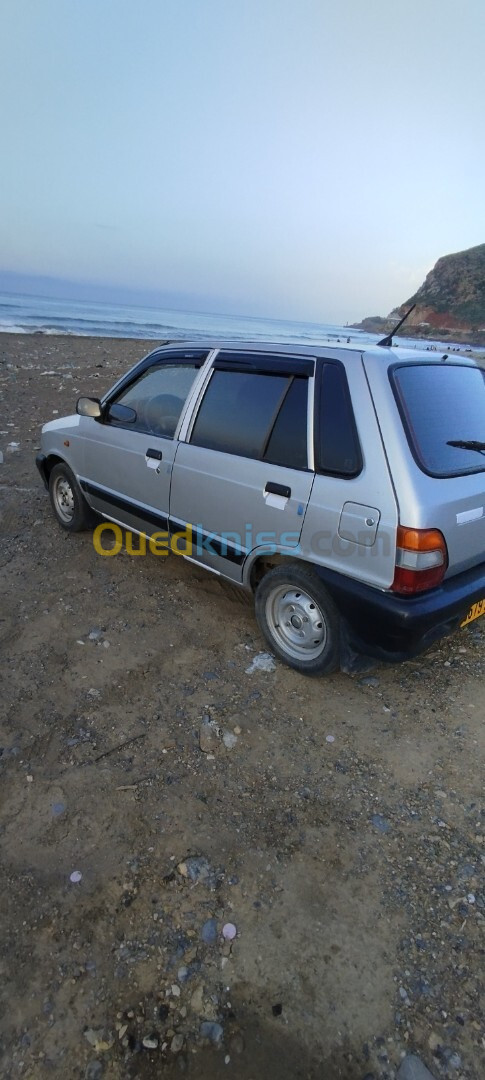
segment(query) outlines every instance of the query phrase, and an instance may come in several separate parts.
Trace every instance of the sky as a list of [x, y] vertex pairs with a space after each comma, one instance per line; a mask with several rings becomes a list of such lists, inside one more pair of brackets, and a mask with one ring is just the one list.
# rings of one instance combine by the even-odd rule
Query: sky
[[485, 85], [484, 80], [485, 4], [479, 0], [272, 0], [1, 0], [0, 124], [2, 151], [0, 178], [0, 271], [67, 280], [74, 291], [90, 284], [121, 298], [158, 298], [180, 308], [339, 323], [387, 312], [413, 294], [439, 256], [485, 242]]

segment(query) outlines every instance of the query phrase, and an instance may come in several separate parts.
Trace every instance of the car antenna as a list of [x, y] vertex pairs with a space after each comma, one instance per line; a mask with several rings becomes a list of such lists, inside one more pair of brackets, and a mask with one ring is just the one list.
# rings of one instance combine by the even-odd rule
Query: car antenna
[[378, 342], [378, 346], [387, 347], [392, 347], [392, 338], [397, 332], [409, 316], [416, 306], [414, 303], [394, 328], [391, 333]]

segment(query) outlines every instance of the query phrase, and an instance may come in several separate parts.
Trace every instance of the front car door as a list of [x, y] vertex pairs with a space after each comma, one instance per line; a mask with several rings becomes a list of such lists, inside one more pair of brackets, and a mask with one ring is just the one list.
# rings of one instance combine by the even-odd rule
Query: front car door
[[170, 526], [172, 531], [192, 526], [191, 558], [236, 581], [242, 581], [244, 561], [258, 550], [295, 550], [298, 544], [314, 476], [309, 458], [308, 419], [309, 386], [313, 381], [314, 359], [263, 354], [233, 353], [228, 351], [217, 354], [202, 400], [186, 434], [186, 440], [179, 441], [172, 479], [170, 506]]
[[177, 446], [176, 433], [186, 400], [200, 368], [208, 355], [208, 350], [174, 351], [160, 354], [138, 368], [105, 400], [102, 421], [84, 417], [83, 446], [83, 472], [80, 483], [92, 507], [106, 517], [134, 530], [151, 534], [158, 530], [167, 531], [171, 476]]

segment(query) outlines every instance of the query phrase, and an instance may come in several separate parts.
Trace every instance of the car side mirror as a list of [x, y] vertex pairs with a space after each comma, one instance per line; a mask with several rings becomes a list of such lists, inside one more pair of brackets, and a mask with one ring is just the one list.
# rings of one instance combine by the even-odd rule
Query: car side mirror
[[114, 403], [109, 407], [107, 415], [108, 420], [131, 424], [136, 422], [137, 417], [136, 411], [130, 407]]
[[96, 398], [81, 397], [77, 400], [76, 409], [77, 414], [87, 417], [98, 419], [102, 416], [102, 408], [100, 400]]

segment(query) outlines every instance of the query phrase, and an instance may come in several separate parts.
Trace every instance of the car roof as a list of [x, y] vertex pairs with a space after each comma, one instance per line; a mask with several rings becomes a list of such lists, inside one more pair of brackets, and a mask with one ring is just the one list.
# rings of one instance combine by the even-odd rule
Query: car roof
[[477, 366], [477, 361], [472, 357], [456, 353], [447, 353], [445, 345], [442, 349], [408, 348], [400, 346], [380, 346], [376, 343], [331, 341], [322, 345], [297, 341], [293, 342], [261, 341], [208, 338], [201, 340], [174, 340], [158, 346], [148, 355], [153, 358], [168, 349], [207, 350], [222, 350], [226, 353], [254, 352], [287, 354], [294, 358], [348, 359], [372, 355], [387, 364], [402, 362], [407, 360], [413, 362], [442, 363], [444, 359], [471, 366]]

